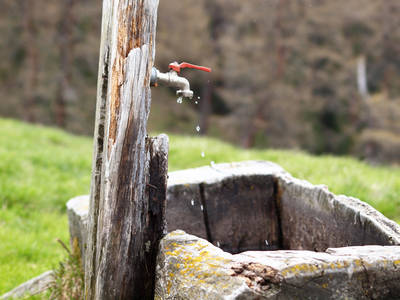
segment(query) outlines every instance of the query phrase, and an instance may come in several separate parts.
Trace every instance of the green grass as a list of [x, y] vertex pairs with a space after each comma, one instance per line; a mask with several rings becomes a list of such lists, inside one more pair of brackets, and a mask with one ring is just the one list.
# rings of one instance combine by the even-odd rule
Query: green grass
[[0, 294], [31, 278], [57, 266], [59, 261], [64, 255], [64, 251], [56, 241], [56, 237], [68, 242], [68, 229], [65, 213], [65, 201], [70, 198], [79, 194], [85, 194], [89, 192], [91, 161], [91, 140], [87, 138], [76, 137], [57, 130], [24, 124], [16, 121], [0, 119]]
[[[65, 212], [65, 203], [71, 197], [89, 193], [92, 145], [91, 139], [71, 135], [59, 130], [29, 125], [16, 121], [0, 119], [0, 295], [19, 284], [47, 270], [55, 268], [60, 260], [65, 256], [65, 252], [56, 241], [56, 237], [68, 243], [68, 227]], [[325, 184], [335, 193], [354, 196], [371, 204], [390, 218], [400, 221], [400, 169], [392, 167], [373, 167], [351, 158], [344, 157], [322, 156], [316, 157], [298, 151], [276, 150], [244, 150], [213, 139], [170, 135], [170, 153], [169, 158], [170, 170], [174, 170], [205, 165], [212, 161], [216, 163], [247, 160], [269, 160], [279, 164], [296, 177], [306, 179], [315, 184]], [[205, 152], [205, 157], [201, 157], [201, 152]]]

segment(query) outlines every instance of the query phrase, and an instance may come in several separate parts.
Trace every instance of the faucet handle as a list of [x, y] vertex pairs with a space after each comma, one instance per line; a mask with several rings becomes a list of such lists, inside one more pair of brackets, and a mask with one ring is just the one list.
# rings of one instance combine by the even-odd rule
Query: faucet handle
[[169, 69], [171, 69], [178, 73], [180, 73], [181, 69], [188, 68], [195, 69], [207, 72], [211, 72], [211, 68], [196, 65], [185, 62], [183, 62], [179, 64], [176, 62], [174, 62], [169, 64]]

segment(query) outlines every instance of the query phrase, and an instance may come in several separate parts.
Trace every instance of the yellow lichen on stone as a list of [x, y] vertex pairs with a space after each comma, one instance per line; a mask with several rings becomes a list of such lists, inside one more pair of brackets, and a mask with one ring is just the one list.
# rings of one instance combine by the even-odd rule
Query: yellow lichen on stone
[[167, 284], [167, 294], [170, 294], [171, 289], [172, 285], [172, 281], [169, 280]]
[[177, 231], [174, 231], [168, 234], [173, 237], [174, 236], [180, 236], [185, 235], [185, 232], [180, 230], [175, 230]]
[[354, 264], [359, 267], [361, 267], [363, 264], [361, 260], [360, 259], [356, 259], [355, 261], [354, 259]]
[[[215, 276], [227, 276], [227, 273], [223, 272], [221, 273], [215, 270], [224, 266], [229, 260], [219, 256], [211, 255], [208, 250], [202, 250], [210, 245], [199, 242], [187, 243], [189, 244], [184, 243], [180, 244], [175, 242], [169, 243], [170, 249], [164, 254], [173, 258], [174, 263], [170, 265], [179, 271], [180, 279], [185, 283], [187, 279], [193, 281], [194, 277], [196, 281], [191, 284], [202, 284], [207, 283], [207, 279], [213, 277], [215, 282]], [[173, 273], [169, 273], [170, 277], [172, 277]]]
[[195, 247], [196, 250], [200, 251], [207, 247], [207, 245], [202, 245], [201, 243], [197, 243], [197, 245]]
[[[347, 262], [343, 261], [335, 261], [330, 263], [316, 264], [309, 264], [305, 263], [301, 264], [297, 264], [286, 268], [281, 271], [281, 274], [284, 276], [294, 275], [298, 275], [306, 273], [316, 273], [323, 270], [334, 270], [346, 268], [350, 266], [351, 265]], [[357, 265], [361, 262], [358, 262]]]
[[312, 265], [311, 267], [314, 272], [318, 271], [319, 267], [318, 269], [318, 265]]

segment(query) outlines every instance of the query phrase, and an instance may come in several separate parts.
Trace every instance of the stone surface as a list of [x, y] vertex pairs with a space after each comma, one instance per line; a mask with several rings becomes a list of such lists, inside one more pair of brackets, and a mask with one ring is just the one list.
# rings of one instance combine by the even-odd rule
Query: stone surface
[[[330, 247], [366, 245], [400, 245], [400, 226], [388, 219], [367, 204], [351, 197], [334, 195], [324, 186], [316, 186], [305, 181], [294, 178], [277, 165], [269, 162], [250, 161], [238, 163], [223, 164], [173, 172], [169, 173], [166, 214], [168, 231], [180, 229], [200, 237], [205, 238], [224, 249], [233, 253], [247, 250], [296, 249], [323, 251]], [[68, 204], [71, 236], [77, 238], [82, 250], [85, 246], [85, 226], [88, 202], [87, 195], [70, 200]]]
[[50, 287], [54, 280], [54, 271], [48, 271], [20, 285], [9, 292], [0, 296], [0, 300], [13, 299], [19, 299], [39, 294], [45, 291]]
[[162, 238], [157, 267], [156, 299], [290, 299], [397, 299], [400, 294], [400, 246], [369, 246], [329, 249], [325, 252], [279, 250], [275, 251], [254, 251], [233, 255], [223, 251], [204, 240], [180, 231], [175, 231]]
[[[295, 178], [273, 163], [256, 161], [222, 164], [169, 173], [166, 214], [169, 230], [181, 229], [195, 236], [177, 232], [163, 239], [157, 262], [157, 291], [159, 299], [292, 299], [300, 295], [307, 299], [395, 299], [400, 292], [396, 285], [400, 273], [399, 247], [389, 245], [400, 245], [400, 226], [382, 215], [366, 203], [351, 197], [334, 195], [324, 186], [317, 186]], [[80, 241], [85, 234], [85, 207], [88, 201], [88, 197], [79, 197], [80, 204], [69, 205], [69, 219], [77, 225], [71, 226], [71, 235]], [[250, 251], [232, 255], [237, 252], [249, 250], [270, 250], [279, 248], [286, 250], [274, 251]], [[221, 250], [200, 237], [219, 245]], [[264, 243], [266, 238], [269, 248]]]
[[275, 250], [280, 248], [280, 235], [278, 223], [278, 216], [274, 194], [274, 178], [270, 175], [250, 175], [248, 176], [230, 176], [216, 183], [208, 184], [201, 184], [201, 189], [204, 206], [204, 213], [206, 213], [209, 232], [209, 240], [222, 249], [231, 253], [237, 253], [249, 250]]
[[205, 240], [192, 235], [188, 235], [181, 231], [174, 231], [162, 239], [157, 264], [155, 299], [160, 300], [189, 299], [240, 299], [240, 297], [245, 297], [242, 299], [257, 299], [258, 294], [249, 288], [244, 280], [238, 277], [234, 277], [233, 265], [233, 255], [223, 251]]
[[351, 197], [334, 195], [324, 186], [315, 186], [306, 181], [294, 178], [288, 174], [276, 176], [278, 182], [277, 199], [279, 206], [283, 242], [282, 249], [303, 249], [319, 251], [324, 251], [329, 247], [337, 247], [371, 245], [400, 245], [400, 229], [399, 225], [385, 217], [369, 205], [357, 199]]
[[[265, 250], [276, 249], [280, 247], [280, 237], [274, 192], [275, 188], [273, 175], [287, 174], [281, 167], [273, 163], [264, 161], [251, 161], [247, 162], [219, 164], [192, 169], [176, 171], [169, 174], [168, 189], [167, 216], [168, 230], [182, 229], [186, 232], [205, 238], [214, 244], [229, 252], [235, 253], [248, 250]], [[190, 212], [186, 206], [193, 198], [195, 205]]]
[[87, 242], [87, 224], [88, 220], [89, 198], [88, 194], [70, 199], [67, 203], [67, 213], [69, 222], [70, 240], [71, 247], [74, 243], [75, 238], [80, 249], [82, 261], [84, 261], [84, 253], [86, 248]]
[[204, 220], [202, 199], [200, 193], [200, 188], [198, 184], [189, 184], [169, 184], [167, 195], [167, 211], [166, 215], [167, 225], [167, 230], [172, 231], [178, 229], [183, 229], [199, 237], [207, 239], [207, 233]]

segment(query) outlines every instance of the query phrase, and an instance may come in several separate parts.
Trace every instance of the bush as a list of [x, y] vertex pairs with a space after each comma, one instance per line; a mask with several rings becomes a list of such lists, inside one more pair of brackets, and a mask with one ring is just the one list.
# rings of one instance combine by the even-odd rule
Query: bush
[[368, 129], [364, 130], [360, 137], [357, 147], [357, 151], [358, 155], [370, 162], [379, 164], [386, 163], [400, 163], [400, 136], [389, 131], [377, 129]]

